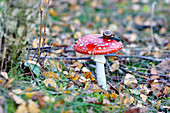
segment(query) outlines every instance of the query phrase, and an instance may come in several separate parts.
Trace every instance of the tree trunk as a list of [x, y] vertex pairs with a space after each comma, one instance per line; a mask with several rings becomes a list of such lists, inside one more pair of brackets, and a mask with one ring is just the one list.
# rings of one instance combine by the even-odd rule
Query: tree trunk
[[[26, 45], [28, 45], [30, 41], [33, 37], [32, 32], [35, 27], [35, 22], [39, 16], [39, 12], [40, 0], [6, 0], [6, 1], [4, 4], [4, 9], [1, 15], [0, 25], [0, 53], [1, 53], [0, 57], [0, 61], [1, 61], [5, 61], [0, 64], [2, 70], [0, 71], [8, 71], [9, 67], [10, 66], [20, 60], [21, 56], [23, 56], [25, 52]], [[3, 53], [5, 53], [4, 58], [4, 60], [3, 59]], [[3, 67], [2, 65], [3, 63]]]

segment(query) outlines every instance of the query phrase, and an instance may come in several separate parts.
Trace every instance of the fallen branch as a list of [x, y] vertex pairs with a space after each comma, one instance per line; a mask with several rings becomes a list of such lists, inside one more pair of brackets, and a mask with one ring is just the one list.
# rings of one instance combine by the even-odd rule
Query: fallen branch
[[[142, 56], [136, 55], [123, 55], [111, 54], [107, 54], [109, 55], [105, 55], [105, 57], [110, 57], [111, 56], [121, 58], [137, 58], [145, 60], [149, 60], [157, 62], [160, 62], [164, 60], [165, 59], [158, 59], [151, 57]], [[47, 59], [55, 59], [70, 60], [82, 60], [91, 59], [91, 56], [85, 57], [54, 57], [46, 56]], [[31, 54], [30, 53], [30, 57], [33, 57], [35, 55]], [[41, 59], [45, 57], [41, 56], [40, 56]], [[34, 57], [37, 58], [37, 56]]]

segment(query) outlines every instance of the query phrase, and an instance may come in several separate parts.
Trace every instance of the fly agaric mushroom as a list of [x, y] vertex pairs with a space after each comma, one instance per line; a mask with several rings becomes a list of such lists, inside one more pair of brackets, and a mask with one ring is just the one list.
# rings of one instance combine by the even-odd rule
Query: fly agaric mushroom
[[123, 46], [123, 45], [119, 38], [115, 37], [113, 33], [109, 30], [105, 30], [103, 34], [103, 36], [100, 34], [93, 34], [84, 36], [77, 40], [74, 45], [74, 50], [79, 53], [92, 55], [92, 59], [96, 62], [96, 68], [97, 82], [100, 87], [101, 85], [103, 89], [106, 90], [107, 90], [106, 79], [104, 67], [106, 60], [104, 56], [106, 54], [108, 54], [116, 52], [120, 50]]

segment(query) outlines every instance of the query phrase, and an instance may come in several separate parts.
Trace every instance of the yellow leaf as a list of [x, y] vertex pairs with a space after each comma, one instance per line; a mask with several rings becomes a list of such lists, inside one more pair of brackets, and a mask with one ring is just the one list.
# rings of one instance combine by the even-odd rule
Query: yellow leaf
[[91, 85], [90, 82], [86, 82], [85, 85], [84, 89], [89, 89], [90, 85]]
[[4, 82], [2, 81], [4, 80], [0, 79], [0, 83]]
[[54, 79], [53, 78], [49, 78], [45, 80], [44, 79], [45, 86], [48, 88], [55, 88], [56, 90], [56, 85], [57, 85]]
[[116, 99], [118, 96], [115, 92], [111, 94], [110, 93], [110, 97]]
[[63, 91], [63, 86], [64, 85], [60, 84], [60, 91], [64, 92]]
[[9, 80], [4, 87], [6, 87], [6, 86], [14, 81], [14, 78], [13, 78], [9, 79]]
[[33, 101], [30, 99], [28, 101], [28, 109], [29, 113], [40, 113], [40, 110], [38, 104], [37, 104]]
[[50, 7], [49, 14], [53, 16], [58, 16], [58, 14], [53, 10], [55, 9], [51, 8]]
[[57, 81], [59, 79], [58, 75], [57, 75], [53, 72], [45, 72], [44, 75], [46, 78], [55, 78]]
[[89, 79], [93, 81], [96, 79], [93, 77], [91, 72], [85, 72], [84, 76], [85, 76], [86, 79]]
[[33, 92], [29, 92], [25, 93], [25, 96], [29, 97], [27, 98], [32, 98], [33, 96], [36, 92], [35, 91]]
[[67, 90], [65, 90], [64, 93], [66, 93], [70, 94], [71, 92]]
[[159, 108], [161, 104], [161, 100], [160, 99], [157, 103], [156, 108], [158, 109]]
[[31, 90], [35, 87], [30, 87], [24, 90], [26, 92]]
[[81, 77], [80, 76], [79, 74], [75, 72], [71, 72], [69, 77], [67, 77], [73, 80], [77, 80]]
[[122, 14], [124, 11], [122, 8], [119, 8], [118, 11], [118, 13]]

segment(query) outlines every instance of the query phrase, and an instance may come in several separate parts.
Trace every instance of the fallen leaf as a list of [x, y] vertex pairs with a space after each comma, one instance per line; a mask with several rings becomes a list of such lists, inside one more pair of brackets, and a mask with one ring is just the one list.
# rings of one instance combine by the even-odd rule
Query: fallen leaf
[[72, 79], [73, 80], [77, 80], [81, 77], [80, 76], [77, 72], [71, 72], [68, 78]]
[[23, 104], [19, 105], [16, 111], [14, 112], [17, 113], [28, 113], [28, 110], [26, 105], [21, 105]]
[[151, 85], [151, 90], [153, 91], [153, 95], [154, 93], [157, 97], [160, 96], [162, 93], [161, 89], [162, 91], [163, 87], [160, 83], [154, 82], [152, 82]]
[[134, 75], [128, 74], [127, 73], [124, 79], [124, 84], [128, 86], [132, 86], [133, 84], [137, 84], [137, 81]]
[[43, 73], [46, 78], [55, 78], [57, 81], [59, 79], [58, 75], [53, 72], [47, 72]]
[[7, 72], [1, 72], [0, 75], [6, 79], [9, 79], [8, 76]]
[[12, 92], [18, 95], [24, 94], [22, 93], [24, 92], [20, 89], [13, 89]]
[[146, 95], [142, 94], [140, 94], [141, 99], [145, 102], [146, 101], [148, 97]]
[[94, 97], [87, 97], [83, 98], [83, 101], [88, 103], [92, 103], [96, 104], [99, 103], [98, 100], [98, 98]]
[[39, 113], [40, 111], [38, 104], [37, 104], [33, 101], [30, 99], [28, 101], [28, 109], [29, 113]]
[[9, 97], [10, 97], [14, 100], [16, 104], [21, 104], [19, 105], [23, 104], [21, 105], [26, 105], [26, 102], [20, 97], [11, 92], [8, 93]]
[[45, 79], [44, 82], [45, 86], [48, 88], [52, 88], [56, 89], [57, 85], [54, 79], [52, 78], [47, 78], [49, 79]]
[[115, 92], [111, 94], [110, 93], [110, 97], [116, 99], [118, 96]]
[[106, 105], [110, 105], [110, 101], [109, 100], [104, 98], [103, 100], [103, 104]]
[[110, 66], [110, 71], [114, 71], [119, 69], [119, 61], [115, 60], [114, 62], [113, 60], [113, 64]]
[[35, 87], [30, 87], [26, 89], [23, 90], [26, 92], [31, 90]]
[[84, 75], [86, 79], [91, 79], [89, 80], [95, 81], [95, 78], [93, 77], [91, 72], [85, 72], [85, 74]]
[[137, 107], [141, 108], [145, 106], [142, 105], [142, 101], [137, 100]]
[[32, 98], [33, 96], [36, 92], [35, 91], [33, 92], [29, 92], [25, 93], [25, 96], [29, 97], [27, 98]]
[[85, 83], [89, 81], [89, 79], [84, 78], [86, 77], [80, 76], [79, 80], [81, 83]]
[[58, 102], [53, 105], [57, 108], [65, 104], [64, 100], [59, 100]]
[[72, 102], [74, 98], [73, 96], [65, 96], [64, 100], [67, 102]]
[[90, 71], [87, 67], [83, 67], [82, 70], [82, 72], [86, 73], [84, 72], [90, 72]]
[[158, 102], [157, 100], [156, 108], [158, 109], [159, 108], [161, 104], [161, 100], [159, 100]]

